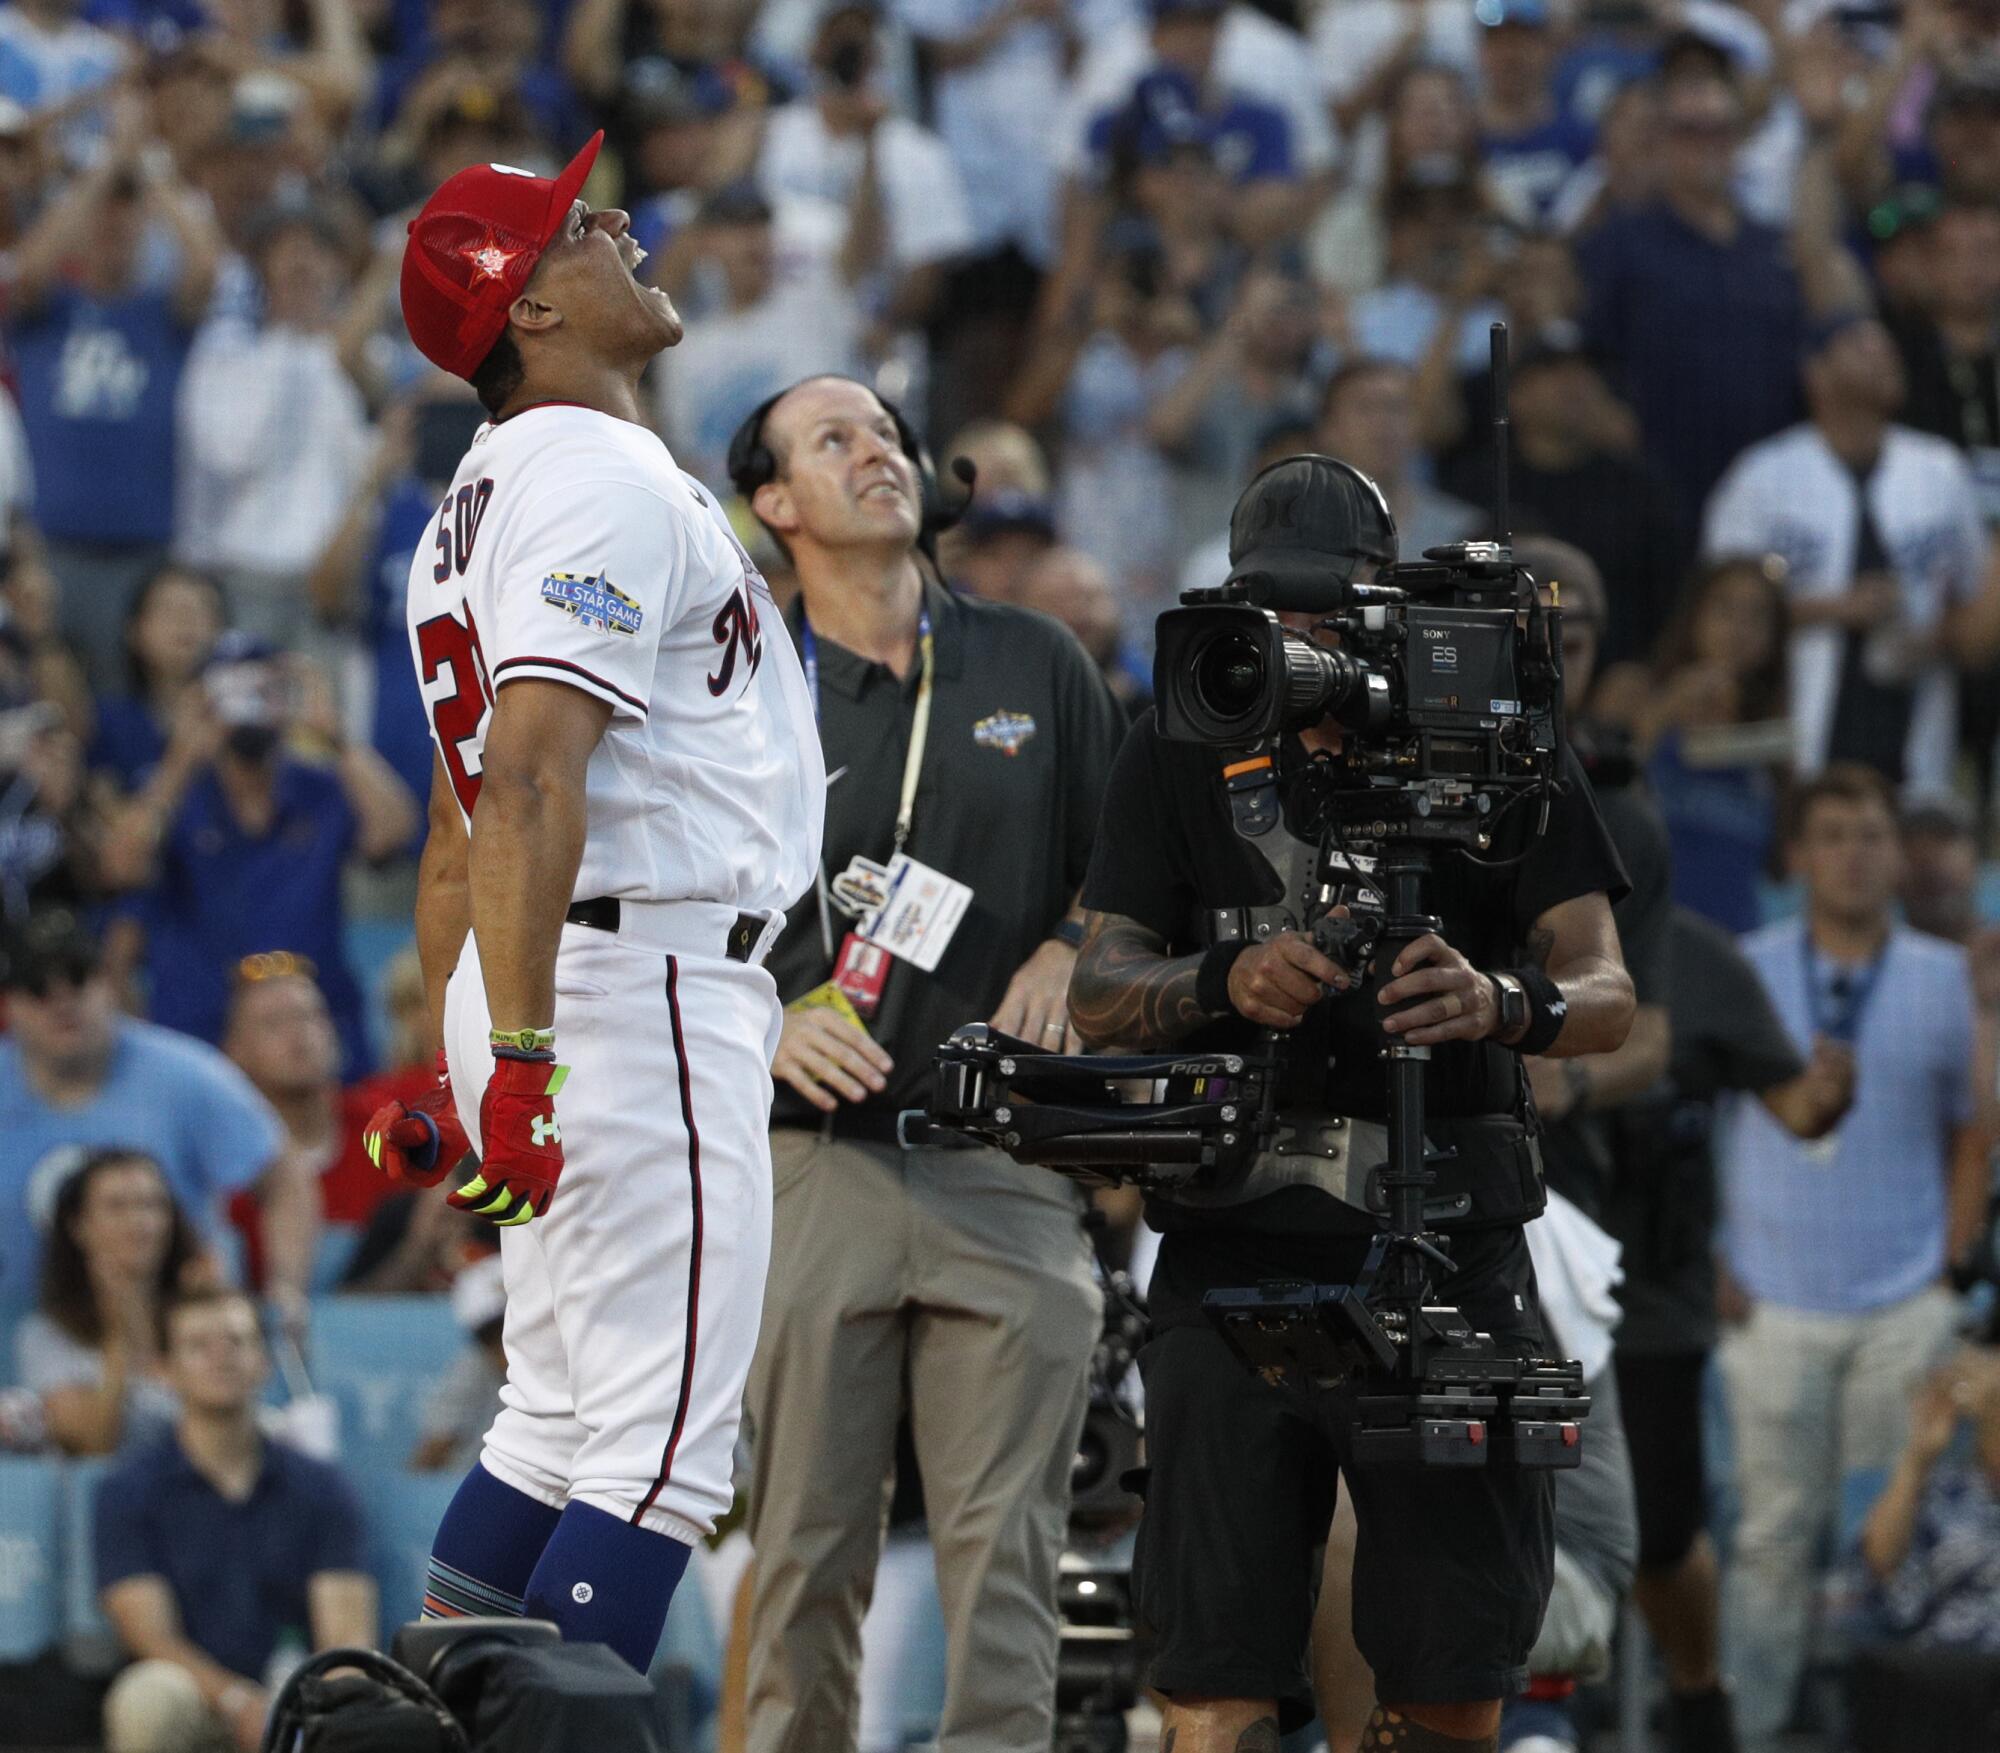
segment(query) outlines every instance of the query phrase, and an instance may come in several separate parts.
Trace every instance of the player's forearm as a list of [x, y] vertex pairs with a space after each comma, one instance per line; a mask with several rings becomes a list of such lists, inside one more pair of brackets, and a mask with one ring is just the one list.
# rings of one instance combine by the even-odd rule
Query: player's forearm
[[433, 1049], [442, 1043], [445, 988], [471, 929], [468, 887], [468, 846], [465, 828], [447, 776], [434, 754], [432, 791], [425, 842], [420, 856], [415, 914], [416, 938]]
[[1087, 913], [1086, 938], [1072, 974], [1068, 997], [1071, 1022], [1077, 1034], [1092, 1048], [1158, 1049], [1170, 1046], [1213, 1018], [1202, 1009], [1196, 998], [1196, 983], [1203, 958], [1200, 953], [1176, 958], [1163, 955], [1163, 940], [1133, 921], [1115, 915]]
[[580, 772], [568, 783], [549, 767], [533, 764], [496, 768], [489, 762], [471, 826], [469, 892], [471, 930], [478, 946], [491, 1023], [497, 1029], [548, 1028], [554, 1023], [554, 961], [585, 843], [585, 793]]

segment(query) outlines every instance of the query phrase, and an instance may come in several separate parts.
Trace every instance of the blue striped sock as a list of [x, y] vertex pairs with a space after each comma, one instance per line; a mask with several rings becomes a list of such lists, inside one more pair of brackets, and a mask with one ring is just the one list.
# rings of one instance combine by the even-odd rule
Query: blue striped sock
[[497, 1480], [476, 1464], [456, 1492], [435, 1536], [426, 1582], [422, 1616], [426, 1619], [474, 1616], [522, 1616], [529, 1579], [560, 1519], [560, 1512]]

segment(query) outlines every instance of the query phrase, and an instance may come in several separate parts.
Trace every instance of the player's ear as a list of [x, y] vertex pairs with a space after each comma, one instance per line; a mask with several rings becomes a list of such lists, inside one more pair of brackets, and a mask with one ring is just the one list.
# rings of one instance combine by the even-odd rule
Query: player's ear
[[781, 533], [789, 533], [797, 529], [800, 523], [788, 486], [782, 480], [774, 479], [758, 487], [750, 502], [752, 511], [764, 525]]
[[553, 306], [523, 293], [509, 306], [509, 322], [532, 333], [544, 333], [560, 326], [563, 320], [561, 313]]

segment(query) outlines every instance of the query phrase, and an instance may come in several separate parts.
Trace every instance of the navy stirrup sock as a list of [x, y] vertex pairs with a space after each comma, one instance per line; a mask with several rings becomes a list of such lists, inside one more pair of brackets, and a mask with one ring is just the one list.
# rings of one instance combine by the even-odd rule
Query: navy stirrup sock
[[674, 1592], [690, 1559], [691, 1548], [677, 1539], [635, 1525], [590, 1505], [572, 1501], [565, 1509], [525, 1588], [525, 1615], [552, 1620], [561, 1628], [565, 1642], [603, 1642], [643, 1675], [651, 1665]]
[[476, 1464], [459, 1487], [443, 1518], [434, 1541], [426, 1583], [422, 1617], [429, 1619], [472, 1616], [521, 1616], [530, 1579], [561, 1518], [561, 1512], [505, 1484]]

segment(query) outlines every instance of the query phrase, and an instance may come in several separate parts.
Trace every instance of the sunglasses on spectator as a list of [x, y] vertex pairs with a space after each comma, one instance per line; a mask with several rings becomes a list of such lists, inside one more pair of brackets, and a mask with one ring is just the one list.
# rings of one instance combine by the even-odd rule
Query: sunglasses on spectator
[[313, 960], [293, 952], [279, 951], [258, 953], [244, 957], [235, 965], [234, 976], [239, 983], [248, 984], [294, 977], [316, 979], [317, 969]]

